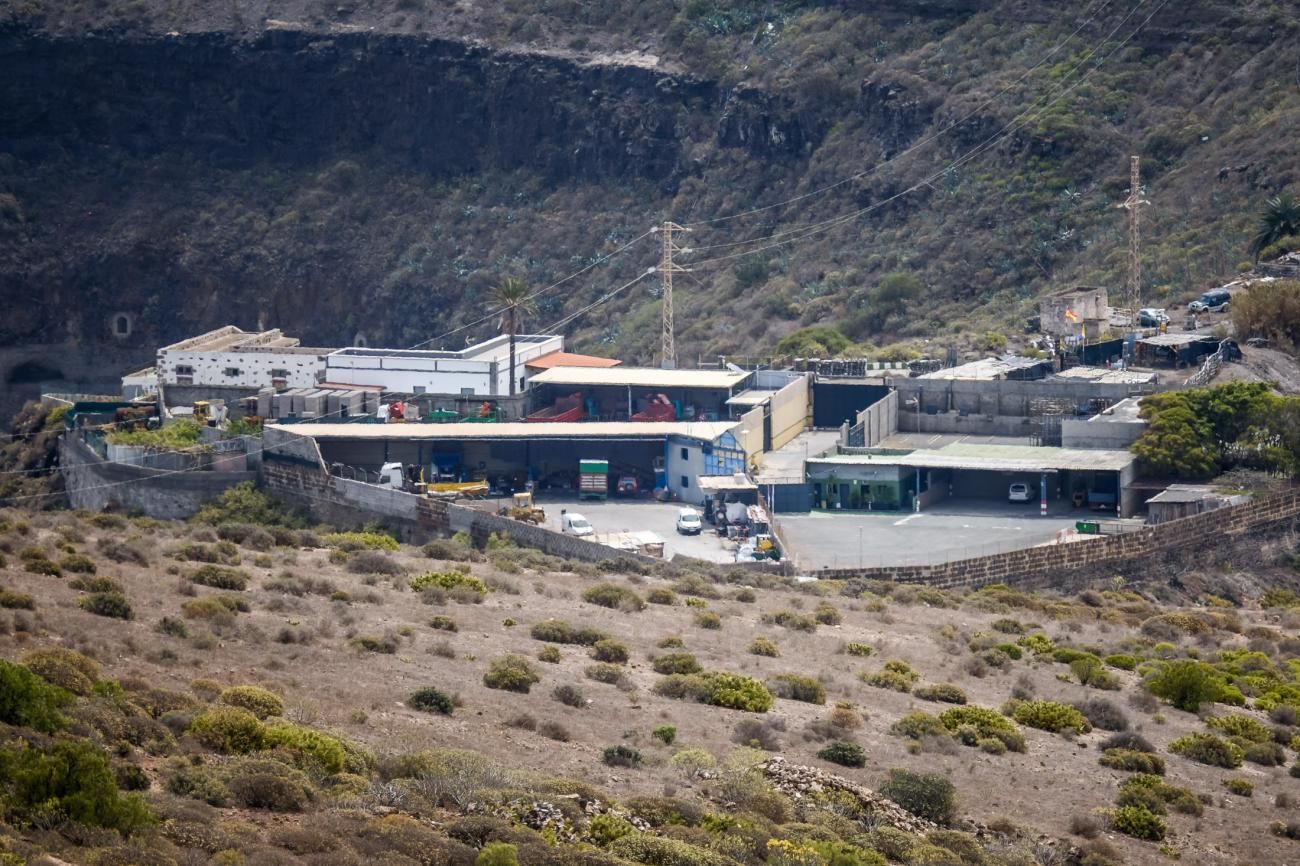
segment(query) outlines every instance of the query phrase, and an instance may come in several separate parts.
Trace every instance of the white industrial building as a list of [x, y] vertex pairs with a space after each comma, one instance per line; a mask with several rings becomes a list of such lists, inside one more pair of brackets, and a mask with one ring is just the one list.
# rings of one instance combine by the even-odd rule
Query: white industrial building
[[[468, 396], [501, 396], [510, 394], [510, 341], [506, 334], [458, 351], [407, 350], [353, 347], [333, 351], [325, 360], [325, 381], [329, 383], [375, 387], [393, 393]], [[527, 385], [525, 367], [528, 362], [545, 355], [563, 350], [563, 337], [556, 335], [517, 335], [515, 339], [515, 362], [516, 392], [522, 393]]]
[[278, 329], [259, 332], [247, 332], [231, 325], [158, 349], [155, 371], [158, 383], [164, 386], [190, 387], [267, 388], [283, 389], [313, 387], [318, 384], [325, 369], [325, 358], [333, 349], [302, 347], [298, 338], [287, 337]]

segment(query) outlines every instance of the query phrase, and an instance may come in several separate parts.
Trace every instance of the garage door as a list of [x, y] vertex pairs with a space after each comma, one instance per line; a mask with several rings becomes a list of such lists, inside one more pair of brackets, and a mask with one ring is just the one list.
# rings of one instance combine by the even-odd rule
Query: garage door
[[886, 386], [864, 383], [824, 382], [820, 381], [814, 385], [813, 406], [813, 425], [819, 428], [836, 428], [846, 421], [851, 424], [855, 423], [857, 413], [888, 395], [890, 389]]

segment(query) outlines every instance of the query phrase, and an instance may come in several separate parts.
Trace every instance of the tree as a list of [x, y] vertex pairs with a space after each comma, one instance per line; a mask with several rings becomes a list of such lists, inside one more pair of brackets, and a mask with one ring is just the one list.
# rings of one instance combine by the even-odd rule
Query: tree
[[1250, 245], [1250, 252], [1257, 262], [1264, 249], [1288, 236], [1300, 235], [1300, 204], [1291, 193], [1284, 192], [1268, 200], [1265, 208], [1259, 217], [1257, 232]]
[[[1220, 452], [1213, 445], [1210, 424], [1199, 418], [1186, 401], [1160, 401], [1169, 405], [1155, 407], [1143, 407], [1142, 414], [1149, 424], [1132, 447], [1144, 475], [1190, 479], [1206, 479], [1216, 474]], [[1182, 393], [1159, 396], [1182, 397]]]
[[514, 396], [517, 390], [516, 367], [516, 338], [518, 331], [519, 319], [536, 311], [536, 307], [530, 297], [528, 286], [522, 279], [513, 276], [504, 278], [493, 294], [493, 300], [496, 305], [503, 307], [505, 328], [509, 336], [509, 360], [510, 378], [509, 395]]
[[784, 338], [776, 345], [775, 352], [781, 356], [811, 358], [829, 358], [839, 356], [850, 347], [851, 341], [836, 328], [828, 326], [814, 326], [795, 331]]
[[1209, 388], [1153, 395], [1143, 400], [1141, 416], [1149, 424], [1132, 448], [1145, 475], [1205, 480], [1234, 464], [1246, 464], [1254, 468], [1290, 470], [1293, 459], [1288, 444], [1295, 438], [1279, 421], [1285, 401], [1273, 394], [1267, 384], [1234, 382]]

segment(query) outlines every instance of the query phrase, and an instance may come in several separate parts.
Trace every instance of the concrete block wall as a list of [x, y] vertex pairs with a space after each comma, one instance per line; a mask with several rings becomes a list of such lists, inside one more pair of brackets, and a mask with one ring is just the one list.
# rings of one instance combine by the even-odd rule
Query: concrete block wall
[[158, 519], [185, 519], [196, 513], [202, 504], [238, 483], [257, 480], [257, 472], [182, 471], [162, 470], [105, 461], [77, 436], [63, 434], [59, 444], [60, 463], [70, 504], [75, 508], [97, 511], [112, 508], [142, 513]]
[[921, 566], [881, 567], [862, 569], [825, 569], [817, 573], [819, 577], [841, 579], [858, 577], [908, 583], [922, 583], [942, 588], [971, 587], [1000, 582], [1022, 584], [1048, 585], [1058, 582], [1069, 574], [1101, 565], [1140, 565], [1143, 560], [1164, 551], [1203, 547], [1224, 534], [1235, 535], [1300, 516], [1300, 492], [1288, 492], [1258, 499], [1246, 504], [1191, 516], [1128, 533], [1066, 544], [1042, 546], [988, 556]]

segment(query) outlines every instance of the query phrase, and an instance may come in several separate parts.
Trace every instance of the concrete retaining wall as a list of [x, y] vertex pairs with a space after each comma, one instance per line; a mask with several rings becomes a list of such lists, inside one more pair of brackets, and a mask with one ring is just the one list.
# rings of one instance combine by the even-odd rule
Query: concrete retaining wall
[[1208, 547], [1218, 544], [1224, 535], [1237, 535], [1271, 524], [1294, 520], [1300, 513], [1300, 492], [1288, 492], [1255, 500], [1244, 505], [1222, 509], [1140, 529], [1134, 532], [1065, 544], [1043, 546], [982, 557], [931, 565], [850, 569], [825, 569], [817, 573], [819, 577], [842, 579], [857, 577], [909, 583], [922, 583], [943, 588], [970, 587], [999, 582], [1036, 585], [1058, 584], [1073, 574], [1105, 565], [1119, 572], [1126, 568], [1137, 567], [1154, 555], [1173, 550]]
[[[976, 416], [1008, 417], [1018, 419], [1033, 415], [1032, 405], [1047, 401], [1071, 408], [1078, 414], [1091, 414], [1096, 400], [1114, 403], [1127, 397], [1166, 390], [1160, 385], [1110, 384], [1053, 380], [1031, 381], [979, 380], [937, 380], [896, 378], [888, 382], [897, 389], [901, 403], [899, 426], [903, 431], [916, 432], [916, 410], [907, 411], [906, 404], [920, 396], [922, 430], [926, 432], [946, 413], [957, 419], [965, 411], [964, 422], [971, 423]], [[987, 435], [1024, 435], [991, 429]], [[932, 432], [958, 432], [935, 428]], [[984, 435], [983, 430], [966, 430]]]
[[111, 508], [140, 512], [159, 519], [184, 519], [193, 515], [202, 503], [219, 495], [226, 489], [241, 482], [258, 480], [254, 471], [168, 471], [105, 461], [76, 435], [64, 434], [59, 443], [60, 461], [70, 503], [73, 507], [95, 511]]

